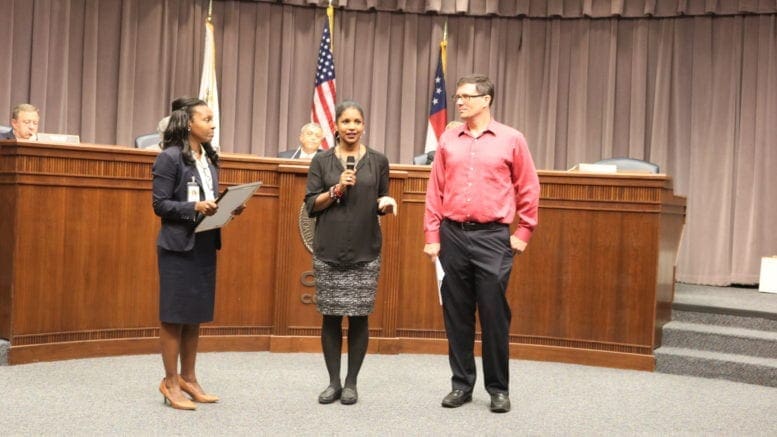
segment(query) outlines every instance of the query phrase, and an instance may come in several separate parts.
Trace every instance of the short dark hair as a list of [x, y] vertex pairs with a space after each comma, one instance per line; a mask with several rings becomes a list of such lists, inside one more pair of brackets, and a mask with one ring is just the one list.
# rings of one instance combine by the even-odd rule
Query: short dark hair
[[171, 112], [191, 106], [199, 106], [199, 102], [204, 102], [200, 99], [195, 97], [183, 96], [177, 98], [171, 102]]
[[478, 94], [481, 94], [490, 96], [489, 107], [494, 103], [494, 86], [490, 79], [487, 76], [479, 74], [471, 74], [459, 78], [456, 84], [456, 88], [458, 88], [462, 85], [467, 84], [475, 84]]

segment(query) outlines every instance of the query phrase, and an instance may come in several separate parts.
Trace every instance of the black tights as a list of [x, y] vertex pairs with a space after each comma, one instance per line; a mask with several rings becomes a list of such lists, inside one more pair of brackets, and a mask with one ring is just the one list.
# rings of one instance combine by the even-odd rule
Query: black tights
[[[358, 374], [366, 353], [369, 339], [368, 322], [368, 316], [348, 316], [348, 370], [345, 381], [345, 387], [356, 387]], [[321, 340], [326, 365], [330, 378], [330, 385], [340, 387], [340, 377], [342, 342], [342, 316], [323, 315]]]

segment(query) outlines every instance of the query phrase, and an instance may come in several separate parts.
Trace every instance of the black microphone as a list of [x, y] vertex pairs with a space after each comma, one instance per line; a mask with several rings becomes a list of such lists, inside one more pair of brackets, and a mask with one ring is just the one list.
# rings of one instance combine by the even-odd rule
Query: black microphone
[[[355, 167], [355, 160], [354, 156], [348, 156], [346, 160], [346, 170], [348, 170], [353, 171]], [[351, 187], [347, 186], [346, 185], [345, 189], [346, 191]]]

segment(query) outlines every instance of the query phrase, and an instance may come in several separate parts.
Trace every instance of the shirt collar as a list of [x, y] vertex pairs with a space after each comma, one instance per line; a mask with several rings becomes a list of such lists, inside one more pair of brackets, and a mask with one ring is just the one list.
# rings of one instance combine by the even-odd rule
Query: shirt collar
[[[495, 136], [498, 128], [498, 124], [492, 117], [486, 127], [481, 134], [481, 136], [486, 133], [490, 133]], [[471, 136], [469, 133], [468, 127], [465, 122], [464, 126], [459, 127], [460, 131], [457, 134], [457, 136], [461, 136], [461, 135], [466, 133], [467, 136]]]

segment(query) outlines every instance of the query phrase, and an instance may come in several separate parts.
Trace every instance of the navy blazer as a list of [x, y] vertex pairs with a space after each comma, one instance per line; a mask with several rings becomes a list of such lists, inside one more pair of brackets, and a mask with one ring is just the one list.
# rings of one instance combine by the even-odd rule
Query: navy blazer
[[[161, 218], [162, 224], [157, 240], [157, 245], [164, 249], [174, 251], [189, 251], [194, 247], [196, 222], [200, 215], [195, 210], [195, 202], [187, 202], [188, 192], [186, 184], [194, 179], [200, 187], [200, 200], [205, 200], [203, 185], [195, 165], [188, 165], [184, 162], [181, 147], [167, 147], [157, 157], [152, 168], [153, 179], [152, 190], [152, 201], [155, 214]], [[214, 194], [218, 195], [218, 177], [217, 168], [209, 163], [210, 171], [213, 176]], [[216, 230], [217, 234], [216, 247], [220, 250], [220, 230]]]

